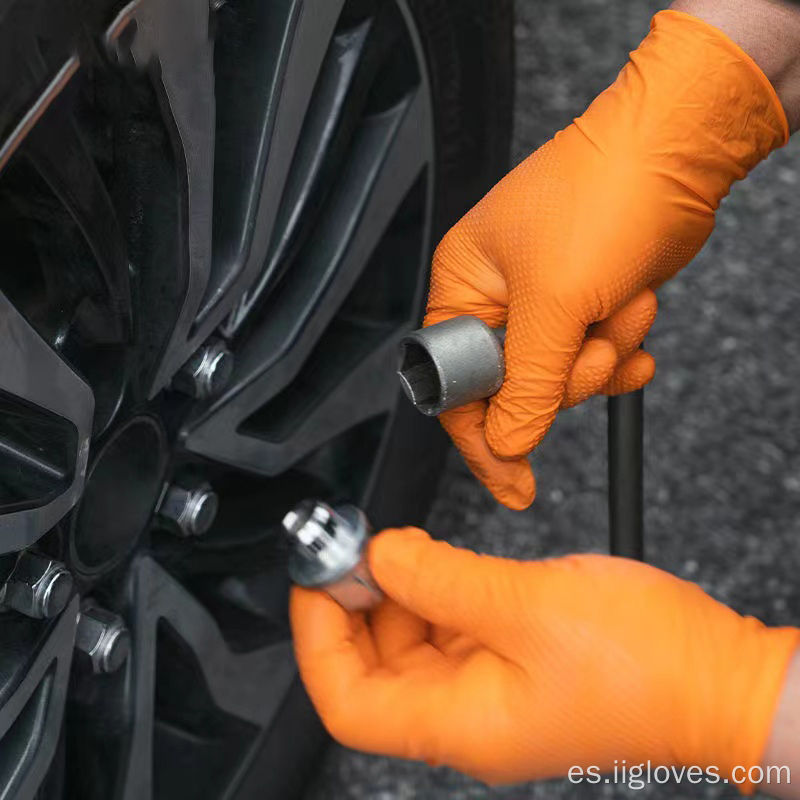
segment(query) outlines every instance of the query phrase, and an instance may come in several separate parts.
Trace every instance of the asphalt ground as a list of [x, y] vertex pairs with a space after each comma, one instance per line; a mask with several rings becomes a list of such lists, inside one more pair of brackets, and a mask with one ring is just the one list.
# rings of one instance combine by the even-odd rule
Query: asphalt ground
[[[647, 344], [658, 363], [658, 375], [646, 394], [646, 518], [648, 562], [698, 582], [715, 597], [771, 624], [800, 624], [800, 329], [800, 136], [736, 187], [719, 213], [716, 231], [700, 257], [659, 293], [660, 314]], [[605, 401], [597, 399], [562, 415], [533, 459], [540, 489], [533, 509], [517, 514], [499, 506], [477, 484], [453, 452], [427, 525], [436, 535], [477, 550], [517, 558], [535, 558], [579, 551], [603, 551], [607, 548], [606, 499]], [[644, 0], [518, 0], [515, 36], [518, 62], [514, 162], [520, 161], [573, 119], [613, 80], [631, 50], [646, 35], [651, 15], [668, 4]], [[359, 754], [334, 747], [325, 762], [308, 800], [506, 799], [547, 800], [558, 798], [736, 798], [739, 794], [729, 786], [654, 785], [638, 791], [615, 785], [587, 786], [557, 781], [493, 790], [449, 770]]]

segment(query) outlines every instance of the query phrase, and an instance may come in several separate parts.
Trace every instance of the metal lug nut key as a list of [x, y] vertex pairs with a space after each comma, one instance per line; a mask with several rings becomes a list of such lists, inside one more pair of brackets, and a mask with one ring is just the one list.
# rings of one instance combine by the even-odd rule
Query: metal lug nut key
[[365, 610], [376, 605], [383, 596], [371, 575], [366, 559], [365, 549], [371, 529], [366, 517], [360, 509], [346, 505], [333, 508], [320, 501], [307, 500], [288, 513], [283, 520], [283, 526], [290, 540], [289, 575], [296, 584], [309, 588], [322, 589], [348, 611]]

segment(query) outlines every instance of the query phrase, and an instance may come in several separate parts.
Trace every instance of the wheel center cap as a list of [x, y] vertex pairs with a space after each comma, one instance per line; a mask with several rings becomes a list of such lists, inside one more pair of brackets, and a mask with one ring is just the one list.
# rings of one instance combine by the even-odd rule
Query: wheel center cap
[[73, 566], [80, 572], [91, 575], [107, 570], [115, 565], [129, 553], [149, 520], [162, 490], [168, 455], [166, 438], [160, 423], [151, 416], [140, 416], [133, 419], [115, 432], [95, 457], [87, 478], [83, 497], [73, 517], [70, 533], [70, 553]]

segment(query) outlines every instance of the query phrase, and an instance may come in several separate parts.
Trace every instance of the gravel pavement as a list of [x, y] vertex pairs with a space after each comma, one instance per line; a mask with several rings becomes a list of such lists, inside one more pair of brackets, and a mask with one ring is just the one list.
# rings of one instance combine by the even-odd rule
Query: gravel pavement
[[[800, 139], [758, 167], [724, 204], [714, 236], [696, 262], [660, 292], [660, 314], [647, 345], [658, 361], [658, 374], [647, 394], [646, 475], [646, 513], [648, 561], [699, 583], [719, 599], [776, 625], [800, 622], [800, 413], [800, 328]], [[475, 549], [513, 557], [532, 558], [575, 551], [603, 551], [606, 546], [605, 404], [598, 399], [561, 416], [534, 459], [540, 491], [533, 509], [519, 514], [500, 507], [477, 485], [453, 453], [427, 526], [439, 536]], [[583, 111], [593, 97], [613, 80], [629, 52], [645, 36], [651, 15], [667, 4], [648, 0], [517, 0], [518, 91], [514, 159], [519, 161]], [[730, 787], [653, 786], [637, 792], [619, 786], [575, 786], [564, 780], [494, 791], [448, 770], [365, 756], [334, 748], [307, 800], [505, 799], [739, 797]]]

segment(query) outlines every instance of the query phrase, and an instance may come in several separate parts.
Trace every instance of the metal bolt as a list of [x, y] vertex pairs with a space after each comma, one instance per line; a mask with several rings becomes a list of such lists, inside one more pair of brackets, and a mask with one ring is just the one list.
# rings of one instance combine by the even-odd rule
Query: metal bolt
[[0, 602], [5, 606], [32, 618], [43, 619], [55, 617], [65, 608], [73, 592], [73, 578], [65, 566], [59, 562], [46, 557], [28, 552], [22, 552], [13, 571], [4, 585], [0, 589]]
[[158, 511], [159, 516], [166, 522], [171, 529], [183, 536], [198, 536], [207, 532], [214, 522], [219, 506], [218, 496], [207, 483], [193, 488], [187, 488], [177, 485], [168, 486]]
[[234, 357], [222, 341], [216, 341], [205, 345], [198, 350], [175, 376], [173, 383], [174, 387], [182, 392], [198, 399], [207, 399], [220, 393], [228, 383], [232, 374], [234, 363]]
[[75, 648], [87, 658], [95, 674], [107, 674], [115, 672], [125, 663], [130, 652], [130, 634], [122, 619], [118, 615], [97, 606], [90, 605], [80, 612], [76, 634]]

